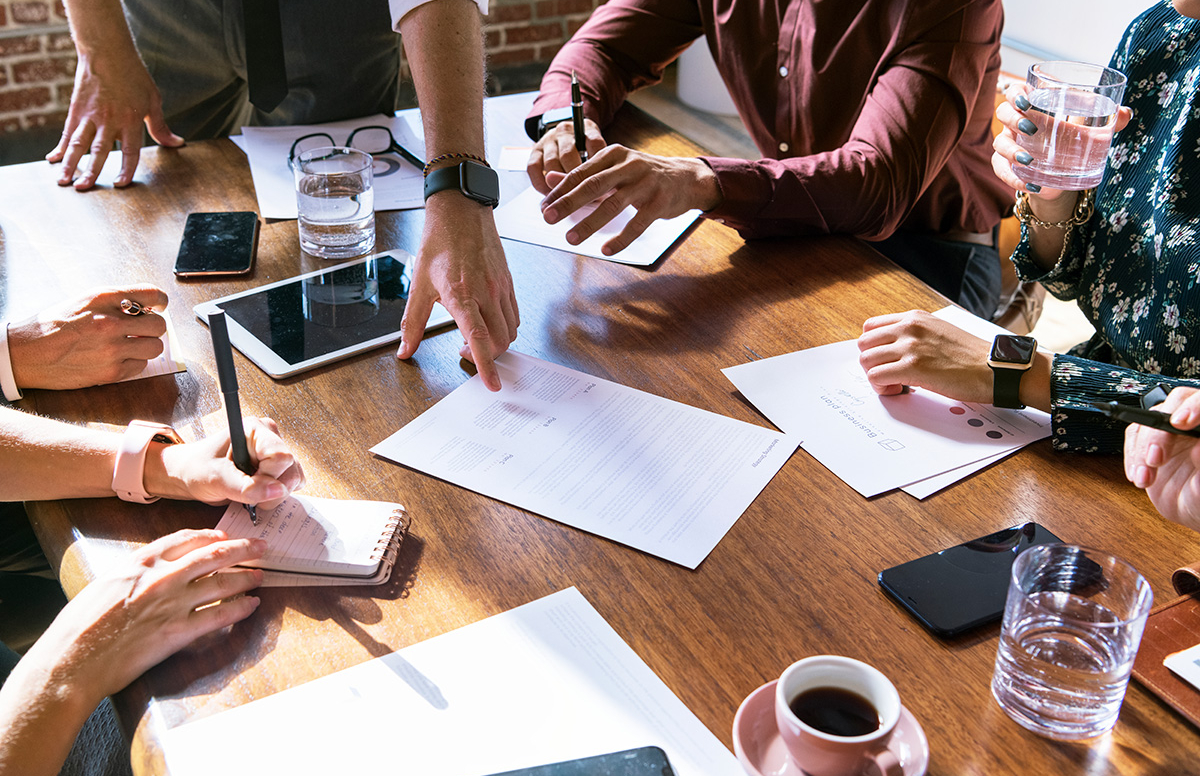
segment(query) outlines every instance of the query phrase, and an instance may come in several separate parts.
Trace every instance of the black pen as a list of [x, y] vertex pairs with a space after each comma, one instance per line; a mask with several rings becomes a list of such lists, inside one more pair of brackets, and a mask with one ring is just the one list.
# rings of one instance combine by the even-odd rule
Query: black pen
[[580, 88], [575, 72], [572, 71], [571, 91], [572, 109], [572, 121], [574, 129], [575, 145], [583, 163], [588, 160], [584, 127], [583, 105]]
[[[226, 412], [230, 435], [232, 459], [239, 470], [252, 477], [256, 471], [249, 454], [241, 414], [236, 373], [225, 315], [222, 310], [209, 315], [209, 324], [220, 387]], [[246, 507], [253, 524], [257, 524], [256, 506], [248, 503]]]
[[1200, 428], [1189, 430], [1180, 429], [1171, 424], [1169, 414], [1155, 410], [1144, 409], [1122, 404], [1115, 401], [1108, 402], [1094, 402], [1090, 405], [1112, 419], [1127, 423], [1135, 423], [1176, 434], [1193, 437], [1200, 438]]

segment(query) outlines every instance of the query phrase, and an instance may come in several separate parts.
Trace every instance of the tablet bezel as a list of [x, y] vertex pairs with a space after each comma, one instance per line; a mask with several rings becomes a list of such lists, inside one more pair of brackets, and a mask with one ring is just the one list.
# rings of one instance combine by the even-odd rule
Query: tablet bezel
[[[284, 378], [373, 349], [382, 345], [399, 341], [401, 337], [400, 331], [367, 340], [351, 346], [293, 364], [281, 358], [268, 345], [242, 326], [232, 317], [227, 317], [230, 343], [273, 379]], [[207, 325], [208, 316], [221, 309], [220, 305], [231, 300], [263, 293], [268, 290], [301, 282], [306, 279], [327, 274], [383, 257], [390, 257], [404, 265], [411, 266], [414, 257], [405, 250], [396, 249], [375, 254], [292, 277], [197, 304], [193, 309], [195, 316]], [[426, 326], [426, 331], [453, 323], [453, 319], [441, 304], [435, 303]]]

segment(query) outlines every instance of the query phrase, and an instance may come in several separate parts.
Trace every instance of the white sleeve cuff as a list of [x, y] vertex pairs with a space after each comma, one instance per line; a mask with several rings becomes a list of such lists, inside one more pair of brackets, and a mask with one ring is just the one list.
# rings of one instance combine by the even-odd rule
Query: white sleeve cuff
[[0, 322], [0, 390], [8, 401], [12, 402], [22, 399], [22, 394], [15, 382], [9, 351], [7, 330], [8, 322]]
[[[400, 20], [408, 13], [417, 7], [433, 0], [389, 0], [393, 31], [400, 32]], [[478, 7], [481, 15], [487, 16], [489, 12], [489, 0], [474, 0]]]

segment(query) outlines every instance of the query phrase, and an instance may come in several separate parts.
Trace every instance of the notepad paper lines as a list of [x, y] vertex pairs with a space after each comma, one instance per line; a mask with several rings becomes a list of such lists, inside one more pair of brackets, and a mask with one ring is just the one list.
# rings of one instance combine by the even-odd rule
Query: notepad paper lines
[[233, 538], [261, 538], [268, 543], [268, 550], [261, 559], [241, 565], [265, 569], [263, 586], [379, 584], [388, 578], [408, 526], [408, 518], [403, 506], [394, 503], [291, 496], [273, 509], [257, 509], [258, 523], [253, 523], [244, 505], [231, 503], [217, 527]]

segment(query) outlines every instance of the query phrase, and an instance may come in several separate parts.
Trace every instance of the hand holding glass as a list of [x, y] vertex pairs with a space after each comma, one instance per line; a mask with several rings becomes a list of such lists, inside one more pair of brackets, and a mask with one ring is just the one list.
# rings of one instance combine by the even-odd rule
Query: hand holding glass
[[1036, 133], [1017, 132], [1017, 144], [1034, 158], [1029, 165], [1014, 164], [1011, 169], [1025, 182], [1062, 190], [1082, 190], [1097, 187], [1102, 177], [1126, 83], [1125, 75], [1111, 68], [1075, 62], [1053, 61], [1033, 64], [1028, 70], [1026, 98], [1030, 104], [1023, 114], [1036, 128]]

